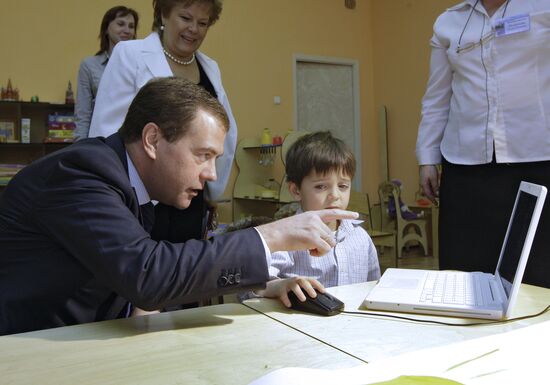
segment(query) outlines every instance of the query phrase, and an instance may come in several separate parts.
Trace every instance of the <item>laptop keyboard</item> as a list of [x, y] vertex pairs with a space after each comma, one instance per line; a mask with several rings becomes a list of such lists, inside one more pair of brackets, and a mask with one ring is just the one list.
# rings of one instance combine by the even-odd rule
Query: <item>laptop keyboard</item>
[[421, 295], [420, 302], [429, 303], [458, 304], [479, 306], [489, 302], [492, 299], [484, 297], [491, 295], [488, 279], [478, 279], [483, 277], [482, 275], [462, 272], [429, 272]]

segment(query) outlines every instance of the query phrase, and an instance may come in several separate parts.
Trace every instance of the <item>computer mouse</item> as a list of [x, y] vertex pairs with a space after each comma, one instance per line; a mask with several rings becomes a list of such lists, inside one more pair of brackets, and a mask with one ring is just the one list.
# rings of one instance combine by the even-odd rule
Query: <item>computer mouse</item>
[[304, 302], [300, 301], [294, 292], [290, 291], [288, 294], [293, 309], [305, 312], [323, 315], [326, 316], [330, 316], [338, 314], [344, 310], [344, 303], [335, 297], [328, 293], [322, 293], [317, 290], [317, 297], [313, 298], [311, 297], [304, 291], [306, 298]]

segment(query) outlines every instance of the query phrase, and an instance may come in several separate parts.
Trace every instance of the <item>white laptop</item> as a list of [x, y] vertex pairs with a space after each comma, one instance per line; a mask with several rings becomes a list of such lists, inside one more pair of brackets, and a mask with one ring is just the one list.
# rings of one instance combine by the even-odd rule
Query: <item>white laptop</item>
[[501, 251], [495, 274], [477, 272], [437, 271], [406, 269], [387, 269], [377, 284], [365, 298], [363, 306], [369, 309], [474, 318], [493, 319], [508, 318], [515, 303], [539, 220], [547, 192], [546, 187], [525, 182], [521, 182]]

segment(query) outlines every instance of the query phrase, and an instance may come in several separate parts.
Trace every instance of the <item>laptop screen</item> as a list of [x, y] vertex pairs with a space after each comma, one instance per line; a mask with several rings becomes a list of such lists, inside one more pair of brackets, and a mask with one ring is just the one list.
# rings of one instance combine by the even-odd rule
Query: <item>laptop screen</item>
[[537, 201], [537, 196], [528, 193], [520, 190], [514, 212], [510, 224], [506, 242], [503, 249], [498, 271], [504, 289], [507, 297], [509, 297], [513, 281], [517, 271], [523, 247], [524, 247], [528, 231], [533, 215]]

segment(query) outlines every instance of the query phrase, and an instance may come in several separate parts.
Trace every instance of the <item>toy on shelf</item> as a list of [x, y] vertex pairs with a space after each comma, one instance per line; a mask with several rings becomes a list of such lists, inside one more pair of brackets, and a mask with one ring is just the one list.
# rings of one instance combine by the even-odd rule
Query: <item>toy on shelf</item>
[[13, 88], [12, 84], [11, 79], [8, 79], [8, 83], [6, 88], [2, 87], [0, 91], [0, 100], [7, 101], [18, 101], [19, 99], [19, 92], [18, 88]]
[[72, 84], [70, 80], [68, 83], [68, 85], [65, 97], [65, 104], [73, 104], [75, 103], [74, 94], [72, 88]]

